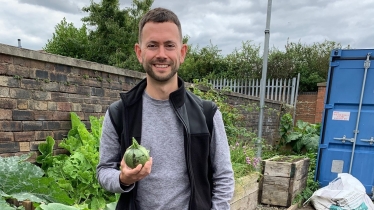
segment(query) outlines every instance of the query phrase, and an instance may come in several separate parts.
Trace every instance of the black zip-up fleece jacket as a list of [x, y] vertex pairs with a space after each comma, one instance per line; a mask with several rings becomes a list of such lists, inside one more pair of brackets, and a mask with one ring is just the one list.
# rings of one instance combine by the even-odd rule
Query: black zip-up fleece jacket
[[[177, 116], [184, 126], [184, 146], [185, 156], [191, 192], [191, 196], [189, 202], [189, 209], [194, 210], [211, 210], [212, 188], [212, 170], [209, 156], [210, 154], [210, 136], [203, 111], [202, 100], [191, 92], [186, 90], [182, 79], [178, 77], [178, 89], [170, 94], [169, 98]], [[123, 127], [120, 138], [121, 150], [121, 157], [125, 151], [131, 144], [132, 137], [135, 137], [139, 143], [141, 143], [142, 109], [142, 96], [146, 86], [146, 78], [128, 92], [120, 94], [122, 103], [118, 102], [116, 114], [123, 117]], [[122, 193], [118, 202], [116, 210], [134, 210], [139, 209], [136, 202], [137, 184], [134, 189], [127, 193]], [[114, 116], [110, 116], [112, 122], [115, 126]]]

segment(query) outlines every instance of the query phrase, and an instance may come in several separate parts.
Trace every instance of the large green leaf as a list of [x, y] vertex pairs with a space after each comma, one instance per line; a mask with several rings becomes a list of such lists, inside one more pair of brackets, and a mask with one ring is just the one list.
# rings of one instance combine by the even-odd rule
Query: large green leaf
[[116, 208], [117, 202], [111, 202], [113, 203], [106, 204], [105, 208], [103, 209], [106, 210], [115, 210]]
[[92, 134], [94, 137], [97, 143], [97, 146], [99, 146], [100, 139], [101, 137], [102, 129], [102, 125], [104, 117], [103, 116], [99, 118], [93, 117], [95, 116], [90, 116], [90, 121]]
[[71, 118], [72, 128], [72, 130], [76, 129], [78, 126], [83, 124], [85, 123], [82, 123], [79, 117], [76, 113], [72, 112], [70, 114]]
[[79, 210], [81, 209], [73, 206], [68, 206], [63, 204], [57, 203], [51, 203], [49, 204], [42, 204], [35, 209], [38, 210]]
[[37, 166], [24, 160], [31, 155], [18, 156], [4, 158], [0, 157], [0, 190], [4, 193], [8, 194], [10, 197], [15, 198], [20, 201], [25, 200], [29, 200], [33, 202], [40, 202], [42, 201], [47, 203], [52, 202], [58, 202], [68, 204], [73, 204], [72, 200], [68, 197], [66, 193], [60, 189], [53, 178], [42, 177], [44, 174], [43, 170]]
[[309, 124], [308, 122], [303, 122], [305, 121], [298, 120], [296, 124], [296, 128], [300, 129], [301, 130], [305, 129]]
[[310, 135], [312, 136], [308, 136], [310, 137], [308, 138], [303, 139], [303, 142], [305, 146], [308, 151], [316, 151], [318, 150], [319, 142], [319, 135]]
[[[71, 153], [74, 153], [78, 148], [82, 146], [82, 142], [78, 138], [74, 137], [78, 135], [73, 134], [75, 135], [69, 135], [69, 138], [65, 138], [59, 145], [59, 147], [63, 148], [67, 150]], [[77, 131], [76, 134], [78, 134]]]
[[91, 202], [91, 208], [94, 209], [103, 209], [101, 208], [105, 207], [106, 203], [104, 198], [98, 197], [97, 196], [93, 198]]
[[287, 140], [286, 142], [289, 143], [292, 141], [298, 140], [298, 139], [302, 137], [302, 134], [297, 132], [292, 132], [288, 135]]
[[31, 153], [27, 155], [8, 157], [4, 158], [0, 157], [0, 180], [2, 180], [2, 182], [0, 182], [0, 190], [3, 190], [6, 194], [7, 192], [2, 188], [8, 184], [9, 183], [5, 181], [7, 180], [16, 179], [23, 180], [27, 180], [31, 178], [40, 177], [42, 177], [44, 174], [43, 170], [35, 165], [30, 163], [31, 162], [24, 161], [29, 158], [32, 154]]
[[36, 162], [42, 164], [42, 169], [45, 170], [49, 167], [52, 166], [53, 158], [53, 148], [55, 144], [55, 140], [50, 136], [49, 135], [46, 139], [46, 142], [40, 143], [38, 146], [38, 150], [40, 151], [41, 155], [40, 155], [36, 158]]

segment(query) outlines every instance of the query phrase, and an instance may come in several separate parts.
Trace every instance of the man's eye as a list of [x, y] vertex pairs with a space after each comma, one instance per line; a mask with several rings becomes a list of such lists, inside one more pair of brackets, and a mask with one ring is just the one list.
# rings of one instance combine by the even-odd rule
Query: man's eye
[[167, 44], [166, 47], [169, 51], [170, 50], [175, 49], [175, 45], [173, 44]]
[[148, 46], [147, 44], [147, 48], [152, 49], [156, 49], [157, 47], [157, 46], [153, 44], [149, 44]]

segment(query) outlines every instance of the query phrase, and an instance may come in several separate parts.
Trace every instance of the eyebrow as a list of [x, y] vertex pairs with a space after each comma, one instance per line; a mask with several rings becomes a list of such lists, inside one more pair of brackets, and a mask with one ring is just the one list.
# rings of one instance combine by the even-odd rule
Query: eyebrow
[[[177, 42], [170, 40], [168, 40], [161, 43], [175, 43], [176, 45]], [[156, 41], [151, 41], [153, 40], [146, 42], [148, 43], [160, 43]]]

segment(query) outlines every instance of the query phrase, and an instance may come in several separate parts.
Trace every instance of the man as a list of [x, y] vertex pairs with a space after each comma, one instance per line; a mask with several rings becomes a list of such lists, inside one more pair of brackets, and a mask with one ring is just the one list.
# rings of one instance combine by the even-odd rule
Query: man
[[[177, 16], [172, 11], [162, 8], [155, 8], [144, 15], [139, 24], [139, 42], [135, 46], [135, 51], [138, 59], [146, 71], [146, 78], [127, 93], [121, 93], [121, 100], [112, 104], [104, 119], [100, 147], [100, 162], [97, 168], [97, 177], [100, 183], [106, 190], [122, 194], [117, 205], [117, 209], [146, 210], [164, 210], [168, 209], [185, 210], [190, 209], [194, 210], [217, 209], [222, 210], [230, 208], [229, 203], [233, 195], [234, 185], [232, 166], [230, 160], [230, 153], [221, 113], [218, 109], [214, 114], [212, 136], [210, 136], [204, 113], [201, 99], [185, 89], [183, 80], [176, 75], [179, 67], [184, 61], [187, 50], [187, 45], [182, 43], [182, 35], [181, 26]], [[133, 169], [127, 167], [122, 157], [127, 147], [130, 146], [132, 137], [136, 138], [140, 144], [150, 150], [151, 159], [143, 165], [140, 165]], [[116, 126], [118, 116], [122, 124], [118, 136]]]

